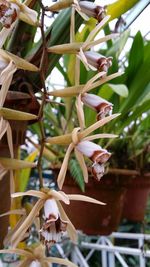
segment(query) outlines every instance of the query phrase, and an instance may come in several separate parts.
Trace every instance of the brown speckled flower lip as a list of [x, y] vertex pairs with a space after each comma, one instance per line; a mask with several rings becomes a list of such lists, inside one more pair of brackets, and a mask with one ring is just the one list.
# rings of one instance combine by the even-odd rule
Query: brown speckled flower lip
[[92, 168], [92, 170], [91, 170], [94, 177], [97, 181], [101, 181], [100, 180], [103, 176], [105, 171], [104, 166], [104, 164], [93, 163]]
[[105, 71], [107, 73], [109, 68], [112, 64], [112, 57], [108, 57], [108, 58], [96, 52], [92, 51], [85, 51], [84, 54], [87, 60], [88, 64], [92, 66], [97, 70], [101, 72], [101, 71]]
[[106, 116], [111, 114], [112, 112], [112, 110], [113, 104], [102, 98], [97, 95], [92, 94], [84, 93], [81, 98], [82, 102], [89, 107], [94, 110], [97, 111], [97, 120], [99, 120], [106, 117]]
[[79, 4], [80, 7], [82, 12], [85, 13], [88, 17], [92, 17], [98, 20], [99, 23], [106, 15], [106, 11], [104, 7], [97, 5], [89, 1], [80, 1]]
[[9, 28], [10, 28], [14, 21], [17, 19], [19, 11], [19, 7], [14, 3], [11, 3], [7, 1], [2, 0], [1, 2], [0, 0], [0, 23], [4, 26], [2, 27]]
[[68, 222], [61, 219], [60, 214], [56, 201], [53, 199], [47, 199], [44, 205], [44, 222], [42, 227], [40, 231], [42, 242], [48, 247], [50, 247], [52, 243], [53, 244], [61, 241], [62, 234], [67, 230], [67, 226]]

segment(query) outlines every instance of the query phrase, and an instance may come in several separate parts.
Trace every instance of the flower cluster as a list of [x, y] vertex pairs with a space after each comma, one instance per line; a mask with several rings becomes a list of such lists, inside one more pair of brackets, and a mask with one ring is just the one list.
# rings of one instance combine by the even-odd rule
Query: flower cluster
[[[105, 203], [83, 195], [78, 195], [66, 194], [61, 190], [63, 186], [67, 170], [69, 159], [73, 151], [83, 173], [85, 183], [88, 183], [88, 170], [85, 158], [88, 158], [92, 163], [91, 168], [94, 177], [99, 181], [105, 172], [105, 165], [112, 154], [98, 144], [94, 143], [93, 140], [98, 140], [102, 138], [115, 138], [116, 135], [106, 133], [102, 134], [91, 134], [95, 131], [118, 116], [120, 114], [112, 114], [113, 105], [99, 96], [87, 92], [111, 79], [120, 75], [120, 73], [116, 73], [112, 75], [107, 75], [112, 63], [112, 57], [106, 57], [94, 51], [94, 46], [111, 39], [117, 35], [111, 34], [102, 38], [95, 40], [96, 35], [109, 19], [104, 8], [88, 1], [68, 0], [63, 0], [55, 3], [51, 6], [44, 9], [48, 11], [55, 12], [68, 7], [72, 9], [71, 16], [70, 39], [70, 43], [61, 45], [53, 46], [45, 49], [48, 53], [69, 54], [74, 54], [76, 58], [75, 73], [75, 85], [71, 87], [49, 93], [46, 92], [46, 96], [50, 95], [62, 97], [76, 97], [75, 107], [78, 120], [78, 127], [74, 128], [72, 132], [65, 134], [61, 136], [49, 137], [45, 139], [47, 143], [68, 146], [57, 180], [59, 191], [41, 187], [39, 191], [34, 190], [30, 190], [26, 192], [12, 192], [12, 198], [27, 196], [33, 196], [38, 199], [30, 211], [18, 211], [21, 217], [18, 223], [11, 233], [8, 233], [5, 244], [11, 247], [7, 252], [12, 253], [16, 253], [24, 257], [23, 262], [18, 266], [27, 266], [31, 267], [38, 266], [48, 266], [49, 263], [56, 263], [74, 267], [76, 266], [67, 260], [45, 257], [44, 248], [41, 244], [30, 250], [20, 250], [16, 248], [29, 232], [31, 226], [40, 217], [41, 224], [36, 224], [40, 239], [45, 246], [49, 248], [54, 244], [61, 241], [63, 234], [67, 233], [73, 242], [77, 243], [77, 234], [74, 226], [68, 217], [61, 203], [69, 205], [71, 200], [78, 201], [84, 201], [99, 205], [105, 205]], [[13, 74], [19, 69], [38, 72], [38, 68], [32, 64], [7, 51], [0, 49], [0, 82], [1, 86], [0, 95], [0, 140], [7, 131], [8, 143], [12, 159], [0, 158], [0, 178], [3, 178], [7, 171], [22, 168], [36, 167], [36, 164], [31, 164], [14, 159], [11, 128], [8, 119], [32, 120], [36, 117], [34, 115], [10, 110], [4, 108], [4, 103], [13, 78]], [[0, 0], [0, 22], [3, 27], [0, 33], [0, 46], [1, 48], [19, 19], [33, 26], [39, 25], [37, 18], [37, 12], [28, 7], [29, 1], [22, 3], [18, 0]], [[80, 43], [75, 42], [75, 12], [77, 12], [86, 20], [92, 17], [97, 20], [97, 24], [84, 42]], [[85, 125], [84, 106], [85, 105], [97, 112], [97, 121], [86, 129]], [[80, 85], [80, 60], [87, 70], [91, 69], [97, 73], [85, 84]], [[11, 214], [14, 211], [11, 211], [3, 215]], [[6, 253], [6, 250], [2, 250], [0, 253]]]

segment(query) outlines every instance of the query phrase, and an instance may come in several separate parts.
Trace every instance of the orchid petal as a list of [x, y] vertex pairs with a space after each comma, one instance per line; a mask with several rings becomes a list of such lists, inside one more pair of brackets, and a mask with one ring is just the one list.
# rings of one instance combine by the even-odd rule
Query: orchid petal
[[79, 94], [78, 98], [77, 96], [76, 105], [77, 114], [79, 122], [79, 124], [82, 131], [85, 127], [85, 120], [83, 108], [83, 104], [81, 100], [81, 94]]
[[74, 151], [75, 151], [75, 155], [77, 159], [83, 173], [84, 178], [84, 182], [87, 183], [88, 183], [88, 172], [87, 167], [85, 163], [84, 158], [81, 152], [79, 151], [75, 148]]
[[7, 38], [8, 37], [15, 26], [15, 24], [16, 24], [18, 20], [16, 20], [11, 26], [11, 27], [7, 29], [8, 28], [3, 27], [3, 28], [0, 32], [0, 47], [1, 49], [4, 44]]
[[69, 204], [70, 202], [67, 195], [62, 191], [51, 190], [47, 193], [54, 198], [54, 199], [63, 201], [65, 204]]
[[0, 55], [5, 59], [9, 61], [13, 61], [18, 69], [29, 70], [29, 71], [33, 71], [37, 72], [39, 69], [34, 65], [24, 59], [21, 58], [5, 50], [1, 49], [0, 50]]
[[2, 72], [0, 76], [0, 82], [2, 85], [0, 92], [0, 106], [2, 107], [5, 101], [7, 93], [11, 83], [13, 75], [16, 70], [16, 68], [13, 62], [11, 61], [8, 65]]
[[93, 198], [86, 196], [78, 194], [68, 194], [68, 196], [70, 200], [79, 201], [83, 201], [95, 204], [104, 205], [106, 205], [106, 203], [104, 203]]
[[90, 141], [103, 138], [116, 138], [119, 136], [114, 134], [108, 134], [104, 133], [102, 134], [97, 134], [89, 136], [86, 137], [81, 140], [83, 141], [87, 141], [85, 140]]
[[26, 213], [24, 209], [14, 209], [16, 210], [11, 210], [2, 214], [0, 214], [0, 217], [6, 216], [14, 214], [21, 215], [25, 215]]
[[86, 47], [89, 42], [94, 39], [95, 36], [106, 23], [110, 18], [109, 14], [108, 16], [104, 17], [104, 19], [91, 31], [86, 40], [84, 43], [84, 46], [82, 47]]
[[77, 243], [77, 234], [76, 230], [74, 226], [68, 217], [63, 208], [60, 202], [58, 200], [57, 203], [59, 209], [60, 215], [62, 219], [63, 220], [68, 222], [67, 227], [67, 231], [70, 238], [72, 242]]
[[120, 113], [116, 113], [118, 114], [109, 115], [111, 116], [105, 117], [105, 118], [98, 121], [84, 130], [80, 133], [79, 134], [80, 139], [82, 139], [89, 135], [90, 134], [97, 129], [103, 126], [107, 123], [114, 119], [120, 115]]
[[9, 171], [4, 168], [3, 167], [0, 163], [0, 180], [2, 180], [2, 179], [6, 174], [6, 173]]
[[5, 247], [11, 246], [10, 245], [10, 244], [12, 237], [14, 234], [20, 227], [24, 221], [26, 219], [27, 215], [23, 215], [19, 220], [13, 229], [9, 230], [4, 240], [4, 242], [3, 242]]
[[7, 130], [8, 126], [8, 121], [4, 120], [2, 116], [0, 119], [0, 141], [1, 139]]
[[83, 20], [88, 21], [89, 19], [89, 17], [84, 13], [78, 9], [76, 7], [76, 10], [78, 13], [83, 19]]
[[93, 41], [86, 45], [88, 46], [85, 47], [83, 48], [87, 50], [94, 46], [98, 45], [99, 44], [107, 41], [114, 38], [119, 37], [119, 34], [117, 33], [112, 33], [114, 34], [110, 34], [103, 37], [94, 41]]
[[16, 254], [27, 257], [33, 257], [33, 254], [30, 252], [25, 250], [14, 248], [16, 249], [11, 248], [13, 249], [6, 249], [0, 250], [0, 254], [6, 254], [4, 253], [9, 254], [7, 253], [12, 254]]
[[[89, 70], [89, 65], [86, 58], [82, 48], [80, 48], [80, 51], [78, 55], [79, 59], [81, 60], [85, 67], [88, 72]], [[95, 69], [94, 68], [94, 70], [95, 70]]]
[[14, 157], [13, 144], [12, 135], [12, 131], [9, 123], [8, 122], [7, 133], [7, 139], [10, 153], [12, 159]]
[[60, 171], [58, 175], [57, 181], [58, 185], [58, 186], [61, 190], [64, 183], [65, 178], [67, 170], [69, 158], [72, 151], [74, 147], [74, 145], [75, 144], [71, 143], [68, 148], [65, 155]]
[[[69, 97], [78, 95], [78, 94], [82, 93], [83, 89], [86, 86], [81, 84], [77, 86], [73, 86], [57, 90], [52, 91], [48, 93], [48, 95], [58, 97]], [[88, 88], [87, 87], [87, 92], [97, 87], [98, 87], [106, 82], [107, 82], [120, 76], [124, 73], [122, 72], [117, 72], [105, 77], [102, 77], [99, 81], [95, 82]]]
[[20, 227], [14, 234], [12, 237], [11, 241], [12, 247], [16, 247], [18, 244], [22, 239], [27, 230], [31, 225], [33, 222], [35, 218], [43, 206], [45, 201], [46, 200], [41, 199], [39, 200], [38, 200], [29, 214]]
[[102, 77], [107, 73], [105, 72], [100, 72], [98, 73], [87, 82], [84, 87], [82, 91], [82, 93], [86, 92], [91, 86], [93, 83], [94, 82], [101, 77]]
[[23, 21], [29, 24], [34, 26], [37, 25], [37, 17], [38, 13], [34, 10], [33, 10], [25, 5], [23, 3], [22, 5], [22, 12], [19, 13], [19, 18]]
[[29, 195], [27, 196], [32, 196], [42, 199], [46, 199], [47, 198], [47, 194], [43, 192], [34, 190], [28, 190], [30, 191], [22, 192], [13, 193], [11, 196], [13, 198], [25, 196]]

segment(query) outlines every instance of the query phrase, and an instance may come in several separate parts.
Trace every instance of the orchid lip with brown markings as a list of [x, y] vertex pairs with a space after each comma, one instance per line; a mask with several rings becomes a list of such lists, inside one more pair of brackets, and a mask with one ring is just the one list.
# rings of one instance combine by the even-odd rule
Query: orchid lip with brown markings
[[105, 16], [106, 14], [106, 12], [105, 8], [100, 6], [88, 1], [80, 1], [79, 4], [81, 11], [81, 12], [85, 13], [88, 17], [92, 17], [98, 20], [99, 23]]
[[77, 241], [77, 234], [75, 228], [66, 214], [60, 202], [61, 201], [68, 205], [70, 204], [70, 200], [83, 201], [101, 205], [105, 205], [105, 203], [99, 201], [93, 198], [88, 197], [83, 195], [70, 194], [66, 194], [62, 191], [58, 191], [47, 188], [43, 188], [41, 191], [31, 190], [25, 192], [21, 192], [13, 193], [12, 196], [13, 198], [18, 197], [22, 197], [26, 195], [33, 196], [39, 198], [35, 205], [22, 224], [16, 231], [12, 237], [11, 240], [12, 247], [16, 247], [28, 229], [31, 225], [41, 209], [44, 207], [45, 215], [45, 221], [41, 230], [40, 231], [42, 237], [45, 245], [50, 246], [60, 239], [63, 232], [67, 231], [68, 234], [73, 242], [76, 243]]
[[20, 10], [17, 4], [13, 3], [11, 3], [5, 0], [1, 0], [0, 3], [0, 23], [4, 26], [2, 27], [9, 28], [10, 28], [13, 23], [17, 18], [18, 16], [18, 14]]
[[108, 115], [111, 115], [112, 109], [113, 104], [98, 96], [93, 94], [84, 93], [81, 98], [81, 99], [84, 104], [97, 111], [97, 120], [103, 119], [104, 118]]
[[105, 169], [104, 168], [104, 164], [93, 163], [92, 168], [92, 173], [94, 177], [97, 181], [101, 181], [99, 180], [103, 177]]
[[81, 153], [90, 158], [93, 162], [100, 163], [106, 163], [109, 158], [110, 158], [111, 154], [107, 150], [103, 149], [98, 145], [92, 142], [88, 141], [82, 141], [78, 143], [76, 147]]
[[42, 227], [40, 231], [41, 237], [41, 238], [46, 246], [49, 247], [53, 244], [61, 241], [62, 233], [66, 231], [67, 225], [68, 222], [61, 219], [58, 207], [56, 201], [53, 199], [47, 199], [44, 205], [44, 222]]
[[103, 71], [107, 73], [109, 68], [110, 66], [111, 68], [112, 62], [112, 57], [108, 57], [108, 58], [99, 54], [99, 53], [92, 51], [86, 51], [85, 50], [84, 55], [89, 65], [93, 67], [100, 72], [102, 72]]

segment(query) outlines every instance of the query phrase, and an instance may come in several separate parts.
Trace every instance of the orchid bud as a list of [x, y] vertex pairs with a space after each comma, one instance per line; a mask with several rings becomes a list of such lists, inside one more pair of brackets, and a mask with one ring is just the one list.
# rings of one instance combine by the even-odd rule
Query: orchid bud
[[100, 181], [101, 178], [104, 174], [104, 164], [102, 164], [94, 163], [92, 166], [92, 174], [93, 174], [95, 179], [98, 181]]
[[35, 260], [34, 262], [33, 260], [29, 266], [30, 267], [41, 267], [41, 265], [39, 261]]
[[105, 72], [107, 73], [109, 68], [112, 64], [112, 57], [108, 57], [108, 58], [99, 54], [99, 53], [91, 51], [85, 51], [84, 54], [87, 60], [88, 64], [95, 68], [100, 72], [104, 71]]
[[14, 21], [17, 19], [19, 11], [20, 11], [19, 7], [15, 3], [11, 3], [5, 0], [0, 0], [0, 23], [6, 28], [10, 28]]
[[100, 148], [102, 147], [92, 142], [88, 141], [82, 141], [78, 143], [76, 147], [82, 154], [90, 158], [94, 163], [98, 163], [103, 164], [107, 162], [111, 155], [112, 154], [107, 151], [107, 150]]
[[88, 16], [88, 17], [92, 17], [98, 20], [99, 23], [105, 16], [106, 14], [105, 8], [100, 6], [88, 1], [80, 1], [79, 4], [81, 11], [82, 12]]
[[66, 221], [61, 220], [59, 210], [56, 201], [53, 199], [47, 199], [44, 205], [44, 223], [41, 230], [40, 229], [41, 237], [45, 245], [49, 247], [50, 246], [55, 243], [61, 241], [62, 233], [66, 231], [67, 223]]
[[108, 115], [111, 115], [112, 109], [112, 103], [111, 103], [100, 97], [96, 95], [92, 94], [84, 93], [82, 96], [82, 102], [86, 105], [93, 109], [94, 110], [96, 110], [98, 114], [97, 115], [97, 120], [103, 119], [104, 118]]

